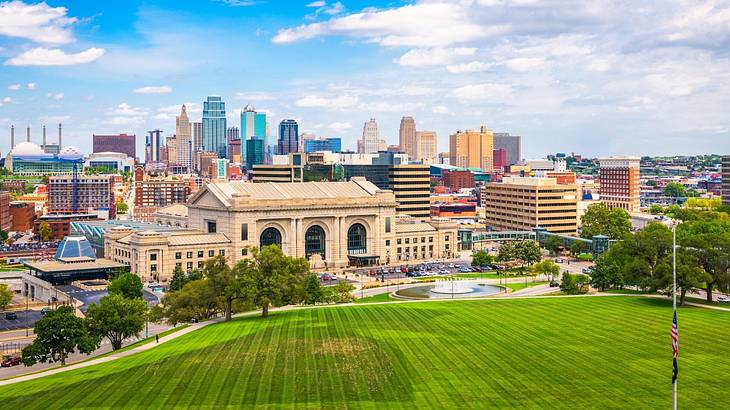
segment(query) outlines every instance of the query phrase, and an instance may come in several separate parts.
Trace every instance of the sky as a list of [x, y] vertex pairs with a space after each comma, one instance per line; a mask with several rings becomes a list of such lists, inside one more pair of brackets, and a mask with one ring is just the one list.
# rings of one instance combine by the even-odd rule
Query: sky
[[229, 126], [240, 126], [239, 113], [247, 103], [268, 114], [273, 140], [281, 118], [298, 120], [301, 130], [325, 137], [342, 136], [344, 148], [354, 149], [366, 119], [377, 119], [383, 139], [397, 145], [400, 117], [414, 116], [418, 129], [438, 132], [440, 152], [448, 150], [448, 134], [485, 125], [494, 130], [523, 136], [523, 157], [534, 158], [557, 152], [574, 152], [589, 156], [729, 153], [730, 145], [730, 1], [712, 0], [631, 1], [439, 0], [405, 1], [350, 0], [332, 1], [231, 0], [163, 1], [51, 1], [39, 3], [0, 0], [0, 152], [8, 153], [10, 125], [14, 123], [21, 139], [30, 125], [34, 142], [39, 142], [43, 123], [55, 138], [56, 123], [64, 123], [64, 143], [90, 152], [92, 133], [136, 133], [140, 155], [146, 130], [158, 128], [172, 135], [181, 104], [186, 103], [191, 120], [200, 121], [202, 102], [207, 95], [221, 95], [226, 103]]

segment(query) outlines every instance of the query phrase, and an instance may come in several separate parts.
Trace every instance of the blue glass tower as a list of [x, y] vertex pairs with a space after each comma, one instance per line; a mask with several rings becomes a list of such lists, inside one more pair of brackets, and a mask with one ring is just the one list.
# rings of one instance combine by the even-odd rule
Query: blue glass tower
[[208, 96], [206, 101], [203, 102], [203, 114], [202, 118], [203, 138], [203, 150], [217, 153], [219, 158], [227, 158], [227, 137], [226, 133], [227, 127], [225, 109], [225, 105], [220, 96]]
[[285, 155], [294, 152], [298, 152], [298, 143], [299, 139], [298, 132], [298, 125], [296, 121], [292, 119], [281, 120], [279, 127], [279, 136], [277, 153]]
[[246, 140], [246, 163], [249, 170], [252, 169], [252, 165], [259, 165], [264, 163], [265, 154], [264, 149], [264, 143], [263, 139], [253, 137]]
[[254, 107], [247, 105], [241, 113], [241, 131], [240, 136], [243, 142], [242, 145], [242, 158], [248, 158], [247, 153], [247, 145], [246, 141], [251, 138], [256, 138], [264, 141], [263, 146], [267, 147], [266, 134], [266, 114], [262, 112], [256, 112]]
[[341, 138], [337, 137], [333, 137], [335, 138], [330, 138], [314, 140], [305, 140], [303, 149], [305, 153], [319, 152], [324, 151], [329, 151], [337, 153], [341, 152]]

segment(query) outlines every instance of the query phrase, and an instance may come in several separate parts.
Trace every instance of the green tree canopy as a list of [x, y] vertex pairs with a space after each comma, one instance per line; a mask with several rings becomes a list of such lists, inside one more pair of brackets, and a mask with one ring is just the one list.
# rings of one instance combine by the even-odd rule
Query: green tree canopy
[[205, 278], [186, 283], [179, 291], [167, 293], [162, 300], [162, 307], [159, 316], [167, 318], [168, 323], [173, 325], [194, 320], [201, 321], [212, 317], [224, 309], [222, 300], [213, 290]]
[[242, 271], [238, 269], [231, 269], [225, 257], [219, 254], [218, 256], [208, 259], [205, 264], [203, 270], [203, 275], [211, 287], [212, 291], [222, 299], [224, 303], [225, 320], [231, 320], [232, 316], [233, 302], [245, 296], [243, 285], [241, 278]]
[[117, 294], [129, 299], [142, 299], [142, 293], [143, 285], [140, 279], [137, 275], [130, 273], [121, 273], [114, 277], [107, 289], [110, 295]]
[[41, 240], [41, 241], [45, 242], [50, 241], [52, 232], [50, 225], [46, 222], [42, 222], [39, 226], [39, 236]]
[[117, 350], [121, 348], [124, 340], [136, 335], [144, 329], [147, 306], [146, 302], [141, 299], [128, 299], [119, 294], [112, 294], [102, 298], [98, 304], [93, 304], [89, 306], [87, 313], [87, 319], [89, 323], [89, 329], [92, 334], [108, 339], [112, 346], [113, 350]]
[[13, 292], [10, 289], [7, 284], [0, 284], [0, 308], [4, 310], [12, 301], [13, 296]]
[[546, 259], [533, 265], [531, 269], [533, 272], [539, 275], [545, 275], [550, 277], [550, 281], [552, 282], [554, 278], [558, 276], [560, 272], [560, 267], [556, 263], [548, 259]]
[[128, 211], [128, 204], [122, 202], [116, 204], [116, 210], [118, 214], [126, 214]]
[[77, 351], [85, 354], [89, 354], [98, 348], [100, 343], [100, 337], [90, 334], [86, 321], [75, 315], [74, 307], [62, 306], [57, 309], [48, 313], [33, 325], [36, 337], [33, 342], [22, 350], [22, 361], [27, 366], [31, 366], [38, 362], [59, 362], [64, 366], [70, 353]]
[[556, 255], [563, 246], [563, 241], [560, 237], [556, 236], [549, 236], [545, 241], [543, 247], [551, 253], [551, 254]]
[[629, 213], [623, 209], [617, 208], [611, 210], [601, 203], [590, 205], [581, 219], [581, 237], [589, 239], [597, 235], [604, 235], [609, 237], [609, 239], [616, 240], [622, 239], [625, 235], [631, 232], [631, 219]]
[[324, 295], [323, 288], [319, 280], [316, 275], [312, 273], [307, 275], [304, 284], [304, 303], [308, 305], [314, 305], [318, 303], [322, 303], [324, 300]]
[[488, 254], [487, 250], [479, 250], [479, 251], [472, 253], [472, 266], [485, 266], [490, 265], [494, 262], [494, 257]]
[[355, 288], [352, 284], [346, 281], [341, 281], [336, 285], [334, 286], [334, 290], [337, 301], [341, 303], [345, 303], [354, 301], [354, 297], [352, 293]]
[[682, 184], [675, 182], [669, 182], [664, 189], [664, 195], [667, 196], [676, 198], [681, 197], [687, 197], [687, 192], [685, 188]]

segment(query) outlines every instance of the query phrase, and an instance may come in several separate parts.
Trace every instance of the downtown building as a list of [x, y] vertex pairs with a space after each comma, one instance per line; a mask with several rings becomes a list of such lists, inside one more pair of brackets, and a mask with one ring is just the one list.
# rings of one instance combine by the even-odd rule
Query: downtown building
[[481, 202], [485, 212], [485, 223], [488, 230], [503, 231], [528, 231], [538, 227], [543, 228], [549, 232], [570, 235], [576, 235], [578, 226], [577, 205], [577, 186], [573, 184], [559, 184], [555, 178], [510, 177], [506, 177], [500, 182], [488, 182], [483, 185], [481, 191]]
[[730, 207], [730, 155], [726, 155], [722, 157], [721, 172], [721, 188], [722, 204]]
[[48, 178], [48, 213], [57, 215], [66, 214], [82, 214], [102, 211], [108, 213], [110, 219], [114, 219], [116, 215], [116, 208], [114, 187], [115, 175], [79, 175], [75, 177], [66, 175], [64, 176], [52, 176]]
[[399, 129], [399, 145], [400, 151], [406, 153], [410, 161], [415, 161], [419, 155], [416, 140], [416, 126], [414, 118], [409, 116], [401, 118]]
[[[249, 145], [256, 151], [250, 154], [250, 158], [254, 161], [258, 161], [261, 157], [261, 162], [254, 163], [263, 163], [265, 156], [265, 148], [268, 144], [267, 137], [268, 134], [267, 129], [266, 114], [263, 112], [257, 112], [254, 107], [250, 105], [246, 105], [241, 113], [241, 125], [240, 129], [241, 147], [241, 153], [242, 161], [246, 161], [248, 165], [249, 157], [248, 149]], [[260, 143], [254, 142], [250, 144], [247, 142], [252, 139], [257, 139], [261, 141]]]
[[302, 144], [302, 152], [307, 153], [312, 153], [316, 152], [329, 151], [335, 153], [340, 153], [342, 150], [342, 145], [341, 138], [337, 137], [332, 137], [334, 138], [310, 139], [304, 140]]
[[148, 131], [148, 136], [146, 137], [145, 152], [145, 164], [156, 164], [162, 161], [162, 131], [158, 129], [156, 130]]
[[452, 166], [463, 168], [478, 168], [486, 172], [493, 172], [493, 132], [485, 126], [482, 126], [479, 131], [475, 130], [458, 131], [450, 136], [450, 162]]
[[600, 187], [599, 192], [601, 202], [611, 209], [618, 208], [626, 210], [630, 213], [639, 212], [640, 208], [640, 158], [636, 157], [608, 157], [610, 158], [599, 158], [599, 175]]
[[120, 134], [92, 134], [92, 153], [104, 153], [108, 152], [123, 153], [132, 158], [136, 158], [136, 135]]
[[521, 136], [511, 135], [508, 133], [493, 133], [493, 150], [504, 150], [504, 162], [500, 168], [505, 166], [517, 164], [522, 158], [522, 141]]
[[380, 136], [377, 121], [373, 118], [372, 118], [364, 123], [362, 137], [358, 145], [358, 153], [370, 154], [371, 153], [376, 153], [382, 150]]
[[[192, 172], [192, 161], [193, 145], [192, 128], [187, 113], [185, 105], [182, 105], [180, 115], [176, 117], [176, 148], [175, 163], [186, 168], [188, 172]], [[170, 154], [168, 151], [168, 157]]]
[[174, 204], [185, 203], [191, 194], [192, 190], [189, 182], [183, 180], [176, 177], [150, 176], [145, 173], [143, 168], [139, 167], [135, 169], [134, 178], [134, 207], [132, 212], [132, 216], [134, 220], [147, 222], [152, 221], [154, 213], [161, 208]]
[[298, 125], [296, 121], [292, 119], [285, 119], [280, 122], [279, 127], [279, 136], [277, 144], [277, 154], [282, 155], [286, 155], [300, 151], [299, 150], [299, 140]]
[[202, 142], [204, 151], [215, 152], [219, 158], [227, 158], [227, 130], [225, 104], [222, 100], [220, 96], [208, 96], [206, 101], [203, 102], [202, 126]]

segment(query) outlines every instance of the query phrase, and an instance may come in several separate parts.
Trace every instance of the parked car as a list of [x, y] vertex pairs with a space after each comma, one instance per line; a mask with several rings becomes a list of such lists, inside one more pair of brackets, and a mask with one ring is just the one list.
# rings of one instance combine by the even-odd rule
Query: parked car
[[582, 269], [582, 273], [585, 274], [590, 274], [592, 273], [594, 268], [592, 266], [590, 267], [586, 267]]
[[554, 260], [556, 261], [554, 262], [558, 263], [562, 263], [566, 262], [561, 258], [558, 258]]
[[53, 309], [49, 307], [45, 307], [41, 309], [41, 315], [44, 316], [49, 313], [53, 311]]
[[331, 276], [328, 274], [326, 273], [322, 275], [322, 280], [325, 281], [329, 281], [331, 280]]
[[0, 364], [1, 367], [11, 367], [19, 365], [22, 363], [21, 358], [22, 357], [17, 356], [9, 355], [7, 356], [3, 356], [3, 360]]
[[717, 297], [717, 301], [720, 303], [730, 303], [730, 297], [729, 297], [725, 295], [720, 295]]
[[15, 312], [10, 311], [5, 313], [5, 319], [8, 320], [16, 320], [18, 317], [16, 313], [17, 312]]
[[549, 286], [552, 287], [559, 287], [560, 285], [560, 283], [556, 281], [551, 281], [553, 282], [550, 282]]

